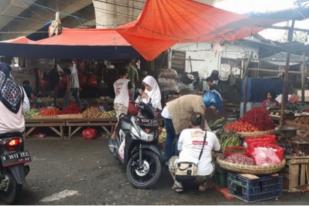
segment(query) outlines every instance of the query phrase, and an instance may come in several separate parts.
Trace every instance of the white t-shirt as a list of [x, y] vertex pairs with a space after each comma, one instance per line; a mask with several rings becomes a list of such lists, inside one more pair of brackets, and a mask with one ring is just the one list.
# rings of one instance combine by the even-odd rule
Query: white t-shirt
[[199, 128], [195, 128], [191, 129], [184, 129], [181, 133], [178, 142], [178, 149], [180, 152], [177, 162], [191, 162], [196, 164], [198, 163], [198, 175], [205, 176], [210, 175], [214, 170], [212, 162], [212, 150], [219, 151], [220, 149], [220, 145], [219, 141], [214, 133], [207, 131], [207, 135], [203, 152], [201, 159], [198, 161], [198, 160], [202, 147], [205, 133], [206, 132]]
[[71, 72], [71, 88], [79, 88], [79, 81], [77, 69], [75, 64], [70, 68]]
[[162, 111], [161, 114], [162, 117], [166, 119], [171, 119], [172, 118], [167, 108], [167, 106], [165, 106]]
[[127, 107], [128, 107], [129, 103], [129, 95], [128, 86], [129, 80], [127, 79], [119, 79], [113, 84], [115, 95], [114, 103], [121, 104]]

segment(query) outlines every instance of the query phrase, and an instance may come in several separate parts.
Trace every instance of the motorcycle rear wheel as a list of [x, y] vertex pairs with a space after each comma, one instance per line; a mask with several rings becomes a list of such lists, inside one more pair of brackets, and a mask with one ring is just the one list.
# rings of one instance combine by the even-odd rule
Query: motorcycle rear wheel
[[7, 204], [13, 204], [16, 200], [16, 198], [20, 193], [22, 189], [22, 185], [17, 183], [13, 176], [9, 173], [5, 173], [4, 176], [8, 178], [9, 182], [9, 183], [8, 187], [6, 191], [0, 191], [0, 200]]
[[135, 188], [142, 189], [150, 188], [156, 184], [159, 179], [161, 175], [162, 168], [160, 159], [158, 155], [153, 152], [149, 151], [143, 151], [143, 167], [139, 169], [138, 162], [139, 158], [139, 154], [137, 153], [133, 154], [131, 158], [129, 160], [126, 169], [126, 173], [128, 180]]

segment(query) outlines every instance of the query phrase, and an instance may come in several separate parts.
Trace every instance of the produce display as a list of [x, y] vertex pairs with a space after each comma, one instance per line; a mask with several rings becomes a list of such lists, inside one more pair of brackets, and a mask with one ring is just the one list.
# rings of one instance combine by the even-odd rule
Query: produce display
[[301, 117], [296, 117], [293, 121], [294, 123], [301, 124], [305, 124], [309, 125], [309, 116], [299, 116]]
[[226, 131], [237, 132], [246, 132], [265, 131], [270, 130], [274, 128], [275, 127], [273, 122], [270, 116], [269, 117], [269, 113], [265, 108], [261, 107], [256, 107], [258, 108], [254, 108], [246, 113], [245, 113], [243, 117], [237, 121], [230, 123], [225, 126]]
[[46, 107], [48, 108], [44, 108], [40, 109], [40, 115], [43, 116], [53, 116], [61, 114], [61, 112], [58, 108], [52, 107]]
[[25, 113], [25, 118], [29, 119], [39, 115], [40, 114], [39, 110], [35, 109], [31, 109]]
[[233, 154], [227, 157], [225, 160], [232, 163], [247, 165], [255, 165], [255, 163], [253, 159], [254, 158], [251, 158], [245, 155], [237, 153], [236, 153], [234, 154]]
[[221, 146], [221, 150], [224, 151], [226, 147], [239, 146], [241, 145], [241, 141], [239, 135], [235, 133], [234, 134], [232, 133], [227, 133], [223, 132], [219, 137], [220, 138]]
[[238, 132], [251, 132], [258, 131], [258, 128], [247, 122], [246, 122], [239, 120], [234, 122], [233, 122], [226, 125], [225, 128], [227, 131]]
[[116, 115], [115, 111], [112, 111], [102, 112], [100, 108], [96, 107], [90, 107], [86, 109], [82, 114], [83, 118], [92, 119], [111, 119], [116, 117]]
[[80, 112], [80, 108], [75, 104], [72, 104], [68, 105], [69, 106], [63, 108], [61, 112], [61, 114], [79, 114]]
[[277, 144], [276, 137], [275, 135], [264, 135], [259, 137], [253, 138], [246, 138], [244, 142], [245, 147], [226, 147], [226, 151], [224, 151], [225, 160], [228, 162], [237, 164], [250, 165], [264, 166], [277, 165], [281, 163], [284, 159], [284, 149]]
[[208, 125], [209, 127], [212, 131], [215, 130], [219, 129], [223, 127], [225, 123], [225, 118], [220, 118], [212, 122], [208, 122]]

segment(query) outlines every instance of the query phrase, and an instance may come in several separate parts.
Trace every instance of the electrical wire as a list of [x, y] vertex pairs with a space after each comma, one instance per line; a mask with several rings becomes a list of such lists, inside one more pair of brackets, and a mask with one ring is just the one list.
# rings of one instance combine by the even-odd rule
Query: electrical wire
[[30, 18], [28, 17], [18, 16], [8, 15], [0, 14], [0, 16], [8, 17], [16, 19], [25, 20], [29, 20], [42, 23], [42, 22], [35, 19]]

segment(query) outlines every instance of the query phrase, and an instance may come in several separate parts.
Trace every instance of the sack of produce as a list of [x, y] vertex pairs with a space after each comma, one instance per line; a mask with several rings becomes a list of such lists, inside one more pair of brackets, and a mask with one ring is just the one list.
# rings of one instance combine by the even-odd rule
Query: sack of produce
[[82, 135], [84, 139], [89, 140], [96, 138], [97, 134], [95, 129], [93, 128], [86, 128], [82, 131]]
[[[276, 156], [279, 160], [279, 162], [284, 159], [284, 149], [281, 147], [275, 144], [264, 143], [262, 142], [258, 142], [256, 143], [252, 143], [249, 145], [248, 146], [246, 150], [246, 154], [251, 156], [255, 158], [256, 155], [259, 155], [259, 158], [264, 157], [267, 153], [266, 159], [269, 158], [273, 158], [271, 157], [273, 156]], [[277, 159], [274, 157], [274, 161]], [[261, 148], [266, 148], [264, 149], [259, 149]], [[264, 160], [267, 162], [269, 160]], [[259, 148], [257, 151], [256, 148]], [[273, 155], [272, 156], [269, 156], [269, 155]]]
[[253, 144], [258, 143], [276, 144], [277, 144], [276, 136], [274, 135], [263, 135], [258, 137], [252, 138], [245, 138], [244, 145], [244, 147], [247, 147]]
[[257, 147], [253, 149], [252, 155], [255, 161], [256, 165], [265, 166], [279, 164], [281, 163], [281, 161], [276, 152], [273, 148], [269, 147]]

